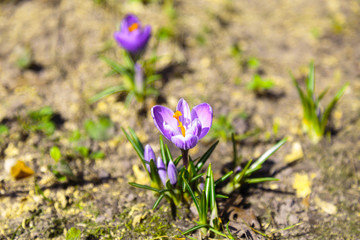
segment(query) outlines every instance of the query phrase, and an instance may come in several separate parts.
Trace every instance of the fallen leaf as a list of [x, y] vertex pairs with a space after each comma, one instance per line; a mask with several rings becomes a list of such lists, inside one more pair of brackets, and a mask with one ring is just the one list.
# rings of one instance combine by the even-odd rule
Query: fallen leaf
[[332, 203], [321, 200], [319, 197], [315, 197], [314, 202], [315, 200], [315, 204], [325, 212], [331, 215], [333, 215], [337, 213], [337, 207], [333, 204]]
[[11, 168], [11, 176], [17, 180], [19, 180], [33, 175], [34, 173], [34, 171], [23, 162], [24, 161], [18, 160], [15, 165], [14, 164]]
[[303, 152], [300, 142], [294, 142], [292, 145], [292, 149], [291, 153], [285, 156], [284, 160], [286, 163], [290, 163], [300, 159], [303, 158], [304, 155]]
[[304, 198], [311, 194], [311, 180], [308, 175], [309, 174], [303, 173], [305, 174], [295, 173], [293, 187], [296, 191], [296, 196], [300, 198]]
[[146, 184], [150, 183], [150, 179], [148, 175], [145, 171], [140, 170], [139, 166], [137, 165], [133, 165], [132, 169], [134, 173], [135, 179], [136, 177], [136, 182], [139, 184]]

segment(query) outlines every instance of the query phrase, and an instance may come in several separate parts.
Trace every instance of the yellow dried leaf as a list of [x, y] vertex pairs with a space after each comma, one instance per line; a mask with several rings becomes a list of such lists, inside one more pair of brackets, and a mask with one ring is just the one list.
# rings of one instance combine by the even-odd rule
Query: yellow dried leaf
[[11, 168], [11, 176], [17, 180], [19, 180], [33, 175], [34, 173], [34, 171], [23, 162], [24, 161], [18, 160], [15, 165], [14, 164]]
[[295, 173], [293, 187], [296, 191], [296, 193], [297, 197], [302, 198], [304, 198], [310, 195], [311, 191], [311, 180], [307, 174], [305, 174]]
[[322, 200], [318, 197], [317, 196], [314, 200], [316, 205], [320, 208], [325, 212], [332, 215], [337, 213], [337, 207], [333, 204]]
[[137, 183], [142, 184], [148, 184], [150, 183], [150, 179], [148, 175], [145, 171], [140, 170], [139, 166], [137, 165], [133, 165], [132, 169], [134, 173], [135, 178]]
[[300, 159], [303, 158], [304, 155], [303, 152], [301, 145], [299, 142], [294, 142], [292, 145], [292, 149], [291, 153], [285, 156], [284, 160], [286, 163], [290, 163], [292, 162]]

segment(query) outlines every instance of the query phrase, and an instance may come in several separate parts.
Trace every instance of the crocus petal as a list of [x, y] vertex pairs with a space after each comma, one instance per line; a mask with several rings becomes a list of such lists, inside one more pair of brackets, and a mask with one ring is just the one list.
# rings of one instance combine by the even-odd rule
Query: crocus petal
[[[155, 154], [153, 150], [149, 144], [148, 143], [145, 147], [144, 152], [144, 160], [150, 163], [151, 158], [154, 162], [156, 159]], [[148, 164], [146, 164], [146, 167], [149, 173], [151, 172], [150, 169], [150, 165]]]
[[175, 165], [170, 159], [168, 166], [167, 172], [168, 176], [169, 179], [171, 184], [174, 185], [177, 183], [177, 170]]
[[159, 176], [164, 186], [166, 186], [166, 182], [167, 178], [166, 168], [164, 163], [162, 159], [160, 158], [162, 157], [158, 157], [157, 160], [156, 164], [157, 166]]
[[201, 123], [199, 119], [195, 119], [191, 124], [190, 128], [186, 130], [186, 134], [185, 135], [191, 134], [192, 135], [199, 137], [202, 131], [202, 127]]
[[177, 135], [172, 137], [171, 140], [178, 148], [185, 150], [191, 149], [191, 148], [195, 147], [198, 141], [198, 137], [191, 134], [189, 134], [184, 137], [181, 135]]
[[125, 49], [130, 52], [134, 53], [139, 52], [145, 48], [147, 43], [151, 36], [151, 26], [147, 26], [142, 30], [139, 29], [132, 32], [125, 32], [119, 31], [114, 33], [114, 37], [118, 44]]
[[139, 28], [141, 28], [140, 23], [140, 22], [136, 16], [132, 14], [127, 14], [129, 15], [126, 15], [124, 19], [123, 19], [121, 23], [120, 30], [122, 32], [129, 32], [128, 28], [133, 24], [135, 23], [139, 24]]
[[[151, 109], [151, 112], [155, 125], [164, 136], [169, 140], [171, 140], [172, 135], [173, 137], [173, 132], [170, 131], [170, 129], [174, 130], [177, 129], [177, 121], [174, 117], [173, 119], [174, 112], [168, 108], [159, 105], [155, 106]], [[170, 125], [168, 126], [172, 128], [169, 128], [163, 126]], [[165, 123], [166, 125], [163, 124]]]
[[202, 128], [201, 131], [201, 135], [200, 133], [199, 139], [203, 138], [208, 132], [210, 130], [212, 123], [213, 116], [213, 112], [211, 107], [209, 104], [205, 103], [201, 103], [193, 108], [191, 115], [192, 120], [196, 119], [197, 118], [200, 120]]
[[187, 128], [188, 126], [191, 122], [191, 114], [189, 106], [187, 102], [182, 98], [181, 98], [178, 103], [176, 110], [181, 112], [182, 114], [183, 115], [179, 117], [180, 122]]

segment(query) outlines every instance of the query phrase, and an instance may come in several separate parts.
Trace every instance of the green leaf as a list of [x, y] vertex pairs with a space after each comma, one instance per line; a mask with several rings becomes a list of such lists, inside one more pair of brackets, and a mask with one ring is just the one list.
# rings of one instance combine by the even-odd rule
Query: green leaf
[[103, 98], [113, 94], [116, 93], [125, 91], [129, 91], [129, 89], [122, 85], [117, 85], [119, 86], [113, 86], [106, 89], [98, 93], [89, 99], [89, 103], [92, 104], [98, 101]]
[[220, 141], [216, 141], [204, 154], [197, 163], [196, 166], [196, 171], [198, 172], [204, 165], [216, 147], [219, 142]]
[[144, 152], [141, 147], [142, 146], [138, 145], [137, 141], [135, 140], [131, 137], [130, 136], [125, 130], [124, 128], [121, 128], [126, 137], [131, 144], [138, 155], [142, 161], [143, 164], [146, 170], [146, 167], [144, 163]]
[[214, 197], [219, 198], [223, 198], [225, 199], [230, 198], [228, 196], [220, 194], [216, 194], [216, 196]]
[[164, 193], [160, 195], [154, 204], [152, 208], [153, 210], [157, 208], [157, 207], [161, 201], [165, 196], [165, 194]]
[[184, 177], [183, 175], [183, 180], [185, 184], [186, 188], [191, 196], [196, 207], [199, 214], [201, 214], [201, 210], [198, 202], [195, 196], [195, 195], [187, 181]]
[[229, 172], [217, 180], [214, 184], [216, 187], [218, 183], [219, 184], [224, 181], [233, 174], [233, 171], [231, 171]]
[[228, 236], [224, 234], [212, 227], [211, 227], [208, 229], [216, 234], [220, 235], [224, 237], [226, 237]]
[[75, 147], [75, 149], [82, 157], [87, 158], [89, 154], [89, 148], [84, 146], [79, 146]]
[[344, 93], [347, 87], [348, 87], [348, 82], [341, 87], [341, 88], [336, 94], [332, 100], [326, 108], [322, 116], [321, 123], [321, 132], [324, 133], [327, 122], [333, 109], [338, 101]]
[[127, 75], [132, 76], [132, 72], [127, 68], [122, 66], [118, 63], [115, 61], [108, 58], [104, 56], [100, 58], [107, 63], [111, 68], [119, 74], [123, 75]]
[[315, 75], [314, 64], [312, 61], [309, 66], [309, 75], [307, 81], [307, 89], [308, 97], [311, 98], [312, 98], [314, 93], [315, 87]]
[[146, 185], [138, 184], [133, 182], [129, 182], [130, 185], [136, 187], [144, 189], [149, 190], [160, 193], [162, 191], [160, 190]]
[[162, 136], [161, 134], [159, 138], [160, 145], [160, 149], [161, 157], [167, 167], [168, 162], [167, 161], [166, 155], [165, 151], [166, 152]]
[[179, 156], [173, 161], [175, 165], [176, 167], [182, 158], [182, 155]]
[[182, 233], [184, 235], [186, 235], [192, 232], [201, 228], [207, 228], [208, 230], [209, 225], [207, 224], [200, 224], [202, 225], [198, 225], [194, 227], [193, 227]]
[[246, 179], [245, 182], [249, 184], [253, 184], [269, 181], [279, 181], [279, 179], [270, 177], [266, 177], [262, 178], [258, 178]]
[[74, 227], [73, 227], [67, 232], [66, 236], [66, 240], [80, 240], [81, 238], [81, 231], [78, 229]]
[[190, 181], [190, 182], [194, 182], [195, 181], [204, 175], [204, 173], [201, 173], [193, 177]]
[[133, 139], [141, 151], [144, 152], [144, 148], [143, 145], [133, 129], [129, 127], [128, 129]]
[[167, 145], [165, 143], [165, 149], [167, 161], [168, 164], [170, 160], [173, 161], [173, 158], [169, 149]]
[[53, 146], [50, 150], [50, 156], [56, 161], [54, 162], [58, 162], [59, 161], [61, 157], [61, 153], [59, 148], [57, 146]]
[[259, 166], [260, 166], [274, 153], [288, 140], [285, 138], [284, 138], [267, 151], [262, 155], [250, 166], [249, 170], [256, 168]]

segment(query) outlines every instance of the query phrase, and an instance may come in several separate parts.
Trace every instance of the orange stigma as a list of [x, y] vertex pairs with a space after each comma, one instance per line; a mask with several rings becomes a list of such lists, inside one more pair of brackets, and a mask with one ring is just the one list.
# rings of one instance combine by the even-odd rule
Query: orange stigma
[[181, 121], [179, 119], [180, 116], [182, 116], [182, 113], [180, 111], [176, 111], [173, 116], [178, 122], [179, 124], [179, 126], [178, 126], [181, 130], [182, 135], [185, 137], [185, 130], [184, 126], [183, 126]]
[[139, 24], [137, 23], [133, 23], [132, 25], [128, 27], [129, 32], [131, 32], [139, 28]]

